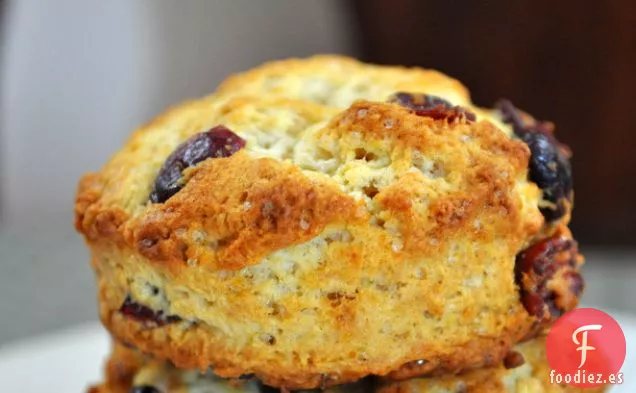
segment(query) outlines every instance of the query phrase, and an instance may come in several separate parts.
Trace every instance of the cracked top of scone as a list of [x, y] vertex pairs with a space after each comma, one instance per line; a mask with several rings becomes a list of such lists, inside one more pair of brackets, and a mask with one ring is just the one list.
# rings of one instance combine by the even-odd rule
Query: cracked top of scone
[[544, 176], [543, 167], [529, 167], [537, 150], [540, 158], [563, 157], [557, 145], [546, 147], [534, 120], [521, 114], [511, 122], [513, 107], [501, 115], [472, 106], [465, 89], [456, 81], [434, 71], [370, 66], [336, 56], [277, 62], [228, 79], [213, 96], [176, 107], [136, 131], [125, 145], [100, 172], [86, 175], [80, 183], [76, 204], [76, 224], [93, 251], [93, 263], [99, 278], [101, 319], [116, 337], [180, 367], [212, 367], [225, 378], [253, 373], [270, 385], [307, 388], [351, 381], [370, 374], [454, 372], [497, 362], [513, 344], [533, 331], [544, 314], [529, 315], [515, 280], [515, 255], [561, 227], [569, 218], [569, 209], [547, 219], [545, 196], [568, 199], [567, 189], [531, 181], [533, 172]]

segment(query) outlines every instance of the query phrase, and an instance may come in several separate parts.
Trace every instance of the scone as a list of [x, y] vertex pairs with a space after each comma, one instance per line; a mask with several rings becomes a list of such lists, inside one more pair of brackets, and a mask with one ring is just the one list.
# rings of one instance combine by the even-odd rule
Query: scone
[[510, 354], [503, 361], [495, 367], [476, 370], [462, 375], [450, 375], [431, 378], [417, 378], [400, 382], [379, 382], [374, 393], [601, 393], [605, 391], [605, 387], [587, 388], [579, 388], [562, 384], [555, 384], [550, 381], [550, 368], [546, 356], [545, 337], [540, 337], [522, 344], [518, 344]]
[[[460, 375], [450, 375], [427, 378], [419, 378], [398, 382], [383, 380], [366, 379], [356, 383], [343, 385], [327, 389], [323, 393], [580, 393], [602, 393], [606, 388], [581, 389], [564, 385], [552, 384], [549, 377], [550, 369], [545, 356], [545, 339], [542, 337], [517, 345], [504, 362], [492, 367], [473, 371]], [[93, 387], [88, 393], [278, 393], [277, 390], [261, 385], [247, 375], [235, 380], [222, 380], [209, 371], [202, 373], [197, 370], [178, 369], [168, 363], [149, 358], [132, 349], [116, 344], [106, 367], [106, 380], [100, 385]]]
[[354, 381], [371, 374], [396, 378], [451, 373], [497, 364], [516, 342], [536, 335], [560, 314], [575, 307], [584, 284], [578, 271], [582, 262], [567, 227], [572, 197], [567, 150], [554, 139], [550, 123], [537, 122], [505, 101], [493, 112], [473, 107], [462, 84], [434, 71], [373, 66], [338, 57], [319, 57], [270, 64], [231, 79], [210, 97], [177, 106], [138, 130], [100, 172], [88, 174], [80, 182], [76, 203], [76, 225], [89, 244], [99, 285], [100, 314], [104, 324], [117, 339], [182, 368], [214, 369], [215, 374], [232, 379], [251, 373], [268, 385], [293, 389], [323, 387]]
[[155, 360], [121, 344], [114, 343], [112, 352], [105, 366], [105, 378], [104, 382], [88, 389], [88, 393], [261, 393], [264, 387], [252, 379], [223, 380], [210, 372], [201, 372], [197, 370], [186, 370], [178, 369], [166, 362]]

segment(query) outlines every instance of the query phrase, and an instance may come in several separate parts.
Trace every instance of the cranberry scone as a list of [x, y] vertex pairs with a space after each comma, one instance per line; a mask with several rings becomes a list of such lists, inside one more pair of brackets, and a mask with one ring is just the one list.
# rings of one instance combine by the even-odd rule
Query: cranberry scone
[[87, 393], [259, 393], [263, 392], [263, 386], [253, 379], [246, 378], [233, 380], [224, 380], [210, 372], [203, 372], [196, 370], [177, 369], [168, 362], [155, 360], [133, 349], [114, 342], [112, 351], [106, 363], [104, 370], [105, 379], [101, 384], [90, 387]]
[[539, 337], [530, 341], [519, 344], [510, 351], [503, 360], [493, 367], [475, 370], [459, 375], [448, 375], [429, 378], [416, 378], [399, 382], [385, 381], [379, 382], [373, 392], [378, 393], [602, 393], [606, 390], [605, 386], [590, 388], [581, 388], [560, 384], [553, 383], [550, 379], [550, 368], [546, 356], [545, 337]]
[[[546, 359], [544, 337], [539, 337], [528, 342], [516, 345], [501, 362], [494, 366], [457, 375], [447, 375], [428, 378], [418, 378], [397, 382], [388, 380], [368, 378], [358, 382], [338, 386], [326, 389], [323, 393], [603, 393], [606, 387], [589, 388], [583, 389], [550, 382], [550, 368]], [[244, 375], [240, 379], [228, 380], [221, 379], [209, 371], [179, 369], [168, 363], [150, 358], [120, 344], [116, 344], [105, 368], [105, 381], [89, 390], [90, 393], [278, 393], [278, 390], [264, 386], [253, 379], [251, 375]]]
[[75, 205], [76, 225], [92, 251], [92, 264], [97, 274], [101, 321], [117, 339], [180, 368], [214, 369], [215, 374], [229, 379], [252, 374], [268, 385], [293, 389], [324, 387], [355, 381], [371, 374], [396, 378], [459, 372], [499, 363], [515, 343], [536, 336], [560, 314], [575, 307], [584, 285], [579, 270], [582, 260], [567, 228], [573, 195], [567, 149], [555, 140], [550, 123], [536, 121], [504, 100], [493, 111], [474, 107], [461, 83], [434, 71], [365, 65], [350, 59], [325, 56], [270, 64], [228, 79], [213, 95], [177, 106], [136, 131], [121, 150], [98, 172], [87, 174], [80, 182]]

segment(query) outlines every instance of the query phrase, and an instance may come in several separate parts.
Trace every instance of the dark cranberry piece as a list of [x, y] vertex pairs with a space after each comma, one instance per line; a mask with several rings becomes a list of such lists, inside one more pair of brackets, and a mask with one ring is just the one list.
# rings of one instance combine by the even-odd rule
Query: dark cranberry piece
[[515, 281], [519, 287], [521, 301], [528, 313], [536, 317], [538, 321], [538, 329], [551, 323], [564, 313], [574, 308], [577, 304], [584, 287], [583, 279], [579, 272], [580, 260], [577, 243], [573, 240], [559, 234], [543, 240], [519, 253], [516, 258], [515, 267]]
[[530, 162], [530, 180], [538, 185], [543, 191], [543, 198], [555, 206], [541, 207], [540, 209], [547, 221], [554, 221], [559, 219], [565, 215], [567, 211], [567, 201], [572, 201], [572, 191], [573, 187], [571, 167], [569, 161], [555, 146], [547, 135], [539, 133], [528, 133], [523, 139], [527, 144], [530, 149], [532, 158]]
[[503, 363], [505, 368], [508, 369], [513, 369], [522, 366], [525, 362], [523, 355], [518, 352], [514, 351], [510, 351], [504, 358]]
[[135, 386], [131, 389], [129, 393], [162, 393], [158, 389], [153, 386], [149, 385], [138, 385], [140, 386]]
[[150, 195], [150, 200], [154, 203], [163, 203], [180, 190], [184, 186], [180, 182], [183, 170], [204, 160], [210, 158], [214, 158], [229, 157], [245, 146], [245, 141], [226, 127], [219, 125], [207, 131], [195, 135], [178, 146], [176, 150], [168, 157], [157, 175], [153, 189]]
[[122, 314], [142, 322], [152, 323], [160, 326], [181, 321], [180, 317], [172, 315], [165, 315], [163, 311], [155, 311], [134, 301], [130, 296], [127, 296], [124, 302], [121, 306], [119, 310]]
[[455, 106], [444, 99], [436, 96], [423, 94], [414, 93], [398, 92], [389, 98], [389, 102], [396, 103], [400, 105], [413, 110], [416, 115], [430, 117], [437, 120], [446, 119], [453, 121], [461, 117], [463, 117], [471, 121], [477, 120], [474, 114], [459, 106]]
[[573, 186], [571, 166], [568, 157], [569, 150], [564, 146], [560, 144], [553, 134], [553, 127], [551, 123], [545, 122], [536, 122], [532, 124], [525, 122], [521, 115], [511, 102], [506, 100], [501, 100], [496, 106], [501, 113], [504, 122], [512, 125], [515, 135], [526, 143], [532, 153], [529, 165], [529, 179], [540, 187], [543, 192], [543, 199], [549, 202], [552, 206], [543, 206], [539, 208], [547, 221], [555, 221], [567, 214], [567, 205], [572, 202], [573, 194]]

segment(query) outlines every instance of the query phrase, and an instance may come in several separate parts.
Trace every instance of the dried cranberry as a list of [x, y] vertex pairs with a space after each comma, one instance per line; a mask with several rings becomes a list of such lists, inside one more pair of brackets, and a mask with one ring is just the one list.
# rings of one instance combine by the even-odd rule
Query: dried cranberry
[[162, 393], [158, 389], [153, 386], [149, 385], [138, 385], [140, 386], [135, 386], [131, 389], [129, 393]]
[[178, 146], [176, 150], [167, 158], [155, 180], [154, 187], [150, 195], [150, 200], [154, 203], [159, 203], [164, 202], [180, 190], [183, 186], [180, 182], [183, 170], [204, 160], [210, 158], [214, 158], [229, 157], [245, 146], [245, 141], [226, 127], [219, 125], [207, 131], [195, 135]]
[[506, 369], [513, 369], [522, 366], [525, 362], [523, 355], [516, 351], [511, 351], [504, 357], [503, 364]]
[[133, 318], [141, 322], [153, 323], [160, 326], [181, 321], [180, 317], [173, 315], [165, 315], [163, 311], [155, 311], [146, 306], [140, 304], [136, 302], [129, 296], [127, 296], [124, 302], [121, 306], [119, 310], [123, 315]]
[[515, 135], [526, 143], [532, 153], [529, 165], [529, 179], [538, 185], [543, 192], [543, 199], [549, 202], [551, 206], [543, 206], [539, 208], [547, 221], [555, 221], [567, 214], [567, 205], [572, 202], [573, 194], [573, 186], [571, 166], [568, 157], [568, 149], [559, 143], [553, 134], [553, 127], [551, 123], [545, 122], [535, 122], [530, 124], [524, 121], [521, 115], [511, 102], [506, 100], [501, 100], [496, 106], [501, 113], [504, 122], [512, 125]]
[[543, 240], [519, 253], [516, 258], [515, 267], [515, 281], [519, 287], [521, 301], [528, 313], [536, 317], [538, 322], [537, 328], [547, 325], [566, 312], [576, 307], [584, 286], [582, 277], [578, 271], [580, 263], [577, 243], [573, 240], [558, 234]]
[[474, 113], [468, 111], [464, 108], [459, 106], [454, 106], [443, 98], [431, 95], [414, 93], [398, 92], [389, 98], [389, 102], [396, 103], [400, 105], [413, 110], [416, 115], [430, 117], [437, 120], [446, 119], [453, 121], [462, 117], [474, 122], [476, 118]]

